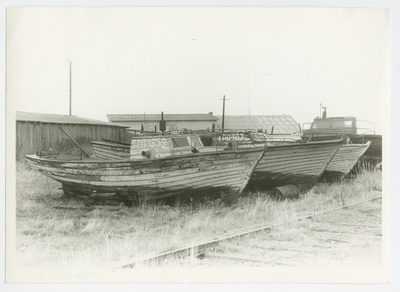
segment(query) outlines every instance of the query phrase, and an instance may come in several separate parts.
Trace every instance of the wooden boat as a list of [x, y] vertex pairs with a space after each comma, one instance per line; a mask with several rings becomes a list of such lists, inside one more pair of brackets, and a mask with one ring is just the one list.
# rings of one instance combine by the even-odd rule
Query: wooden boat
[[[312, 142], [304, 143], [289, 139], [284, 140], [280, 139], [276, 140], [272, 137], [263, 133], [259, 133], [251, 131], [209, 132], [205, 131], [200, 136], [203, 145], [205, 141], [208, 146], [203, 148], [234, 149], [242, 149], [240, 150], [263, 148], [267, 146], [263, 156], [257, 165], [247, 187], [249, 190], [274, 188], [289, 185], [294, 185], [301, 194], [312, 188], [321, 176], [345, 140], [338, 140], [318, 142]], [[109, 151], [114, 151], [114, 155], [127, 155], [119, 149], [123, 146], [113, 147], [112, 143], [102, 144], [107, 146]], [[103, 152], [94, 152], [104, 158]]]
[[330, 141], [312, 142], [301, 142], [291, 139], [284, 140], [280, 139], [277, 140], [270, 136], [262, 133], [247, 131], [232, 131], [228, 132], [203, 133], [202, 140], [213, 138], [209, 140], [209, 144], [221, 147], [230, 147], [241, 149], [251, 149], [268, 146], [267, 147], [262, 158], [257, 165], [247, 187], [249, 190], [274, 188], [289, 185], [294, 185], [300, 193], [305, 193], [313, 187], [321, 176], [343, 143], [345, 143], [345, 138]]
[[324, 172], [319, 181], [330, 181], [339, 180], [345, 177], [354, 167], [360, 158], [367, 150], [370, 147], [371, 143], [369, 140], [366, 144], [343, 144], [336, 153]]
[[314, 186], [344, 142], [344, 140], [334, 140], [330, 141], [301, 143], [295, 143], [277, 144], [268, 146], [257, 166], [248, 185], [248, 189], [263, 189], [274, 188], [287, 185], [292, 185], [296, 186], [300, 193], [305, 193]]
[[[221, 146], [230, 143], [239, 143], [238, 148], [247, 148], [265, 144], [269, 146], [256, 169], [249, 184], [249, 188], [253, 185], [268, 187], [272, 186], [276, 187], [284, 183], [292, 182], [299, 187], [300, 180], [304, 180], [304, 185], [299, 188], [306, 190], [308, 185], [310, 186], [316, 182], [315, 178], [318, 177], [320, 170], [315, 167], [319, 164], [314, 164], [312, 169], [308, 163], [308, 158], [316, 157], [321, 149], [313, 153], [306, 153], [305, 150], [313, 145], [319, 148], [327, 147], [320, 144], [312, 144], [316, 142], [303, 143], [298, 140], [290, 139], [277, 139], [273, 136], [255, 132], [235, 132], [215, 133], [215, 139], [217, 145]], [[349, 173], [361, 157], [367, 150], [371, 144], [371, 141], [364, 144], [342, 144], [327, 165], [319, 180], [330, 181], [341, 179]], [[277, 155], [271, 155], [272, 149], [277, 153], [276, 147], [271, 147], [275, 145], [289, 144], [293, 145], [294, 143], [299, 144], [291, 148], [295, 151], [304, 151], [302, 156], [293, 161], [293, 165], [286, 165], [281, 161], [275, 162], [282, 170], [280, 171], [279, 178], [272, 178], [272, 175], [268, 177], [265, 173], [278, 171], [273, 170], [274, 164], [271, 164], [273, 160], [279, 159]], [[295, 177], [303, 175], [303, 179], [294, 180], [290, 178], [285, 179], [286, 176], [291, 174]], [[302, 174], [294, 174], [296, 165], [302, 166], [301, 170]], [[286, 156], [290, 157], [296, 154], [287, 153]], [[305, 176], [306, 171], [310, 174], [309, 178]], [[282, 151], [286, 148], [277, 147]], [[323, 161], [320, 158], [319, 162]], [[263, 182], [263, 176], [265, 181]], [[301, 159], [306, 158], [307, 160]]]
[[264, 152], [263, 148], [244, 150], [219, 151], [209, 148], [202, 148], [201, 140], [193, 136], [183, 136], [177, 137], [172, 136], [150, 137], [132, 137], [130, 147], [129, 158], [121, 159], [111, 159], [91, 158], [84, 160], [61, 160], [33, 155], [25, 155], [32, 168], [61, 183], [65, 195], [118, 195], [135, 201], [142, 198], [155, 199], [179, 195], [195, 197], [200, 195], [217, 196], [232, 193], [241, 193], [247, 184], [253, 171]]

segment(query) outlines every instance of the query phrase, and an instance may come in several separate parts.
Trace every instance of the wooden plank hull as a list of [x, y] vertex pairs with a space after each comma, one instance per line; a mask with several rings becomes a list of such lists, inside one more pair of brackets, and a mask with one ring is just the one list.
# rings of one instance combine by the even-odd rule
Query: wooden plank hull
[[93, 151], [96, 157], [104, 159], [128, 159], [129, 157], [130, 151], [130, 147], [129, 145], [125, 145], [121, 143], [105, 142], [97, 141], [93, 141], [91, 142], [93, 150]]
[[368, 141], [372, 142], [368, 148], [365, 152], [363, 156], [363, 159], [374, 164], [374, 165], [382, 161], [382, 135], [378, 135], [366, 134], [364, 135], [351, 137], [351, 139], [352, 143], [357, 144], [363, 144]]
[[[371, 143], [367, 150], [364, 154], [363, 158], [367, 161], [376, 164], [382, 161], [382, 135], [374, 134], [346, 134], [350, 139], [353, 144], [364, 144], [368, 141], [372, 142]], [[315, 134], [311, 137], [311, 136], [304, 135], [314, 141], [324, 141], [337, 139], [346, 133], [342, 133], [334, 134], [329, 135], [325, 133]]]
[[316, 142], [302, 143], [294, 143], [268, 146], [262, 158], [259, 162], [248, 185], [249, 190], [272, 188], [287, 185], [294, 185], [299, 189], [300, 193], [304, 193], [313, 187], [325, 170], [327, 166], [341, 146], [344, 140], [337, 140], [333, 141]]
[[135, 161], [131, 160], [99, 160], [63, 161], [40, 158], [35, 155], [27, 155], [26, 157], [32, 168], [38, 170], [47, 176], [63, 184], [63, 188], [67, 192], [86, 195], [115, 193], [128, 196], [135, 200], [143, 197], [150, 198], [164, 198], [177, 195], [187, 195], [191, 196], [202, 195], [217, 196], [223, 193], [241, 193], [247, 184], [256, 165], [263, 155], [264, 149], [254, 149], [243, 151], [224, 151], [208, 153], [200, 153], [157, 159]]
[[[341, 142], [338, 140], [334, 141], [302, 143], [277, 141], [269, 142], [269, 146], [264, 155], [257, 166], [248, 186], [248, 190], [261, 189], [265, 189], [282, 186], [288, 184], [292, 184], [297, 186], [301, 192], [305, 192], [313, 186], [324, 171], [328, 161], [332, 160], [332, 155], [338, 150]], [[106, 159], [113, 156], [122, 159], [129, 156], [129, 146], [105, 143], [103, 141], [101, 145], [105, 150], [95, 152], [96, 156]], [[244, 149], [264, 147], [264, 143], [245, 145], [239, 144], [239, 149]], [[121, 151], [124, 146], [125, 150]]]
[[371, 143], [370, 141], [364, 144], [345, 144], [340, 147], [338, 151], [334, 156], [332, 160], [328, 165], [326, 169], [320, 179], [320, 181], [332, 181], [339, 180], [346, 176], [352, 169], [360, 158], [367, 150]]

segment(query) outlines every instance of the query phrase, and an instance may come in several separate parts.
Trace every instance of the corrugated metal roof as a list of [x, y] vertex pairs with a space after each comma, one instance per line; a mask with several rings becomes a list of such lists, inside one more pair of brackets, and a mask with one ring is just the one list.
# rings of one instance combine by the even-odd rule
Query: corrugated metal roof
[[[254, 115], [250, 116], [246, 115], [225, 115], [224, 128], [227, 129], [245, 129], [260, 130], [258, 129], [267, 130], [269, 134], [274, 126], [274, 134], [282, 134], [299, 133], [299, 127], [298, 123], [294, 120], [292, 116], [288, 115]], [[222, 129], [222, 116], [215, 116], [219, 119], [217, 123], [217, 128]]]
[[[107, 114], [107, 117], [110, 122], [127, 122], [132, 121], [130, 122], [136, 121], [134, 122], [141, 121], [157, 121], [157, 122], [161, 120], [161, 114]], [[163, 118], [167, 121], [216, 121], [217, 118], [210, 114], [164, 114]]]
[[54, 114], [42, 113], [38, 113], [24, 112], [16, 111], [16, 120], [19, 121], [40, 122], [45, 123], [70, 124], [83, 124], [113, 126], [122, 127], [126, 128], [125, 125], [92, 119], [79, 117], [80, 116], [74, 116]]

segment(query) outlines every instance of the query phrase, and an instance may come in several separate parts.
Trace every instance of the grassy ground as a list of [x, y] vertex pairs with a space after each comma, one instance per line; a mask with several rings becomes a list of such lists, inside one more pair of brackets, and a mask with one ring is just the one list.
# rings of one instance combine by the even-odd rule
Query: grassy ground
[[382, 264], [382, 236], [381, 215], [382, 211], [381, 200], [373, 200], [361, 205], [357, 205], [282, 225], [256, 233], [221, 242], [212, 249], [208, 249], [203, 252], [201, 259], [195, 258], [169, 258], [163, 262], [163, 267], [229, 267], [233, 266], [248, 267], [322, 267], [343, 266], [347, 267], [362, 266], [377, 266]]
[[131, 258], [140, 258], [228, 235], [269, 224], [277, 223], [347, 204], [379, 195], [381, 190], [381, 172], [373, 169], [366, 169], [351, 179], [333, 184], [319, 184], [306, 194], [295, 200], [277, 201], [261, 193], [248, 193], [241, 197], [236, 205], [227, 207], [216, 201], [207, 201], [201, 204], [168, 206], [160, 204], [143, 203], [133, 208], [123, 207], [85, 207], [82, 200], [63, 197], [60, 183], [47, 178], [35, 171], [30, 170], [22, 163], [17, 165], [16, 203], [16, 241], [17, 263], [18, 267], [51, 269], [60, 268], [75, 268], [112, 267]]

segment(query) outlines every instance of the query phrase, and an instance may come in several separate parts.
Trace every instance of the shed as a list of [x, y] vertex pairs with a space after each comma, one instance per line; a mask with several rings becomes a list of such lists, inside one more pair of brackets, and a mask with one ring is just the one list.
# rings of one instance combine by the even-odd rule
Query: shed
[[95, 140], [107, 139], [124, 142], [127, 140], [126, 126], [108, 122], [75, 116], [42, 113], [16, 112], [16, 156], [17, 160], [21, 160], [24, 155], [36, 153], [38, 151], [53, 149], [62, 153], [67, 153], [70, 151], [80, 151], [59, 127], [61, 127], [69, 134], [82, 146], [91, 152], [91, 148], [90, 141]]
[[[300, 132], [299, 124], [294, 120], [292, 116], [288, 115], [229, 115], [225, 115], [224, 124], [224, 129], [251, 130], [259, 130], [266, 131], [270, 134], [273, 126], [273, 134], [291, 134]], [[222, 116], [215, 116], [218, 118], [217, 129], [222, 129]]]
[[[164, 114], [163, 118], [166, 122], [166, 130], [168, 131], [185, 129], [196, 130], [202, 130], [211, 129], [217, 122], [217, 118], [213, 116], [213, 112], [206, 114]], [[127, 126], [134, 130], [141, 130], [143, 124], [143, 130], [148, 131], [154, 131], [156, 126], [156, 130], [159, 131], [159, 126], [161, 118], [161, 114], [108, 114], [107, 117], [110, 122], [122, 124]]]

